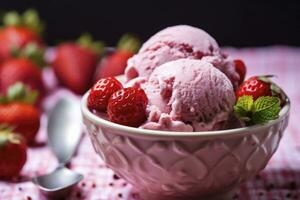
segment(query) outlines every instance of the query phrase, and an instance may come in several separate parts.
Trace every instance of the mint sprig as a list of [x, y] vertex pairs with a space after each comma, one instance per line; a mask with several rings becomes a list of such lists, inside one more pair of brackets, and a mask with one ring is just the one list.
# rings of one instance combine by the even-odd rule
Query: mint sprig
[[280, 110], [280, 100], [278, 97], [268, 96], [264, 96], [260, 97], [254, 101], [252, 96], [248, 96], [246, 95], [239, 98], [234, 108], [235, 113], [244, 121], [249, 125], [256, 124], [260, 124], [265, 123], [271, 120], [278, 118]]

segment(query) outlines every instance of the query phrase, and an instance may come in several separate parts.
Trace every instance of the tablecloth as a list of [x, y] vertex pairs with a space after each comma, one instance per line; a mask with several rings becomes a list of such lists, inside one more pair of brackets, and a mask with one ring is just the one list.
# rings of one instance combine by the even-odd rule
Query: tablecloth
[[[251, 180], [241, 185], [235, 194], [234, 199], [251, 200], [270, 200], [293, 199], [300, 199], [300, 127], [299, 123], [300, 115], [300, 48], [296, 48], [283, 46], [271, 46], [273, 47], [253, 48], [224, 48], [224, 51], [234, 58], [240, 58], [244, 60], [248, 68], [247, 76], [266, 74], [272, 74], [277, 76], [273, 80], [280, 85], [286, 92], [290, 98], [292, 103], [291, 115], [289, 125], [285, 132], [278, 149], [266, 167], [261, 173]], [[46, 83], [50, 90], [50, 95], [45, 99], [44, 106], [45, 111], [42, 117], [42, 122], [40, 130], [38, 134], [38, 144], [28, 149], [28, 160], [22, 171], [21, 176], [9, 182], [0, 181], [0, 200], [36, 200], [42, 198], [38, 191], [37, 187], [30, 181], [32, 177], [50, 172], [56, 167], [57, 163], [56, 159], [51, 151], [46, 144], [46, 132], [47, 114], [58, 98], [63, 95], [71, 95], [73, 94], [65, 89], [58, 88], [52, 70], [47, 68], [44, 72], [44, 78]], [[77, 153], [70, 163], [70, 168], [85, 175], [84, 178], [72, 192], [67, 199], [120, 200], [135, 200], [138, 198], [131, 185], [118, 177], [108, 168], [104, 164], [102, 160], [96, 155], [86, 134], [82, 140]]]

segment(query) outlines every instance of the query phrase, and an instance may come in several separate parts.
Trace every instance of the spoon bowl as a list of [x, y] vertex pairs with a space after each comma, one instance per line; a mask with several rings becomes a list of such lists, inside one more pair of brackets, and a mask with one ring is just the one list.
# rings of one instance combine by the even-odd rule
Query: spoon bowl
[[67, 168], [63, 167], [59, 167], [54, 171], [49, 174], [44, 175], [37, 177], [34, 178], [33, 181], [36, 185], [38, 185], [43, 194], [50, 197], [61, 198], [63, 197], [70, 192], [73, 187], [74, 186], [83, 179], [83, 175], [76, 172], [72, 171]]
[[64, 166], [68, 163], [75, 152], [80, 140], [81, 136], [81, 116], [79, 102], [69, 97], [64, 97], [60, 99], [53, 109], [49, 116], [47, 131], [48, 131], [48, 144], [58, 159], [59, 165], [54, 171], [48, 174], [36, 177], [32, 180], [39, 188], [42, 194], [44, 194], [48, 197], [56, 199], [64, 198], [71, 190], [77, 183], [83, 179], [83, 175], [73, 171], [65, 167]]

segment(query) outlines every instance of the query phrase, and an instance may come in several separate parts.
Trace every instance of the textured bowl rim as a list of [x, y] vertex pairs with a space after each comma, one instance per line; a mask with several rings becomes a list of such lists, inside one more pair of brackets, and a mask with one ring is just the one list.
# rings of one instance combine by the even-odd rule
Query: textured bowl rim
[[131, 127], [126, 126], [114, 123], [99, 117], [90, 111], [87, 107], [87, 99], [89, 92], [88, 90], [84, 95], [81, 100], [81, 109], [84, 117], [90, 120], [95, 124], [100, 126], [114, 129], [123, 132], [140, 136], [146, 136], [169, 137], [197, 137], [201, 136], [205, 137], [226, 136], [230, 136], [243, 133], [245, 134], [261, 129], [267, 128], [272, 126], [278, 123], [284, 119], [288, 115], [290, 111], [290, 101], [288, 97], [286, 97], [286, 103], [279, 113], [279, 117], [276, 119], [264, 124], [251, 126], [247, 127], [223, 130], [213, 131], [189, 132], [179, 132], [151, 130]]

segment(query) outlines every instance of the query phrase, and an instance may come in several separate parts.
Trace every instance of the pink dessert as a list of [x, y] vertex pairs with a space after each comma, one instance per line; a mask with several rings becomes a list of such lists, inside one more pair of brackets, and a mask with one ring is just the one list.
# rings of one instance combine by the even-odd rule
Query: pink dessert
[[142, 47], [136, 55], [129, 59], [125, 74], [127, 81], [137, 77], [149, 77], [155, 68], [167, 62], [183, 58], [196, 59], [204, 59], [211, 63], [226, 74], [232, 82], [235, 88], [237, 87], [240, 80], [239, 74], [235, 70], [233, 61], [221, 53], [218, 45], [214, 38], [213, 38], [207, 33], [201, 29], [186, 25], [179, 25], [177, 26], [169, 27], [157, 33], [144, 43]]
[[263, 123], [278, 117], [280, 106], [284, 100], [282, 92], [269, 78], [273, 76], [255, 76], [243, 82], [246, 72], [246, 67], [242, 60], [233, 60], [223, 54], [214, 38], [201, 29], [185, 25], [180, 25], [167, 28], [159, 32], [146, 41], [138, 53], [129, 60], [125, 73], [126, 82], [124, 86], [119, 81], [112, 77], [100, 80], [92, 88], [88, 98], [89, 108], [100, 112], [99, 116], [118, 124], [135, 127], [143, 129], [184, 132], [214, 131], [241, 127], [248, 125]]
[[233, 87], [230, 81], [224, 73], [214, 67], [208, 62], [202, 60], [186, 59], [179, 59], [179, 60], [168, 62], [156, 68], [152, 73], [148, 79], [137, 79], [134, 85], [143, 88], [149, 100], [147, 111], [149, 115], [147, 122], [141, 126], [141, 128], [157, 130], [180, 131], [202, 131], [217, 130], [221, 128], [223, 123], [227, 120], [232, 110], [235, 103], [235, 96]]

